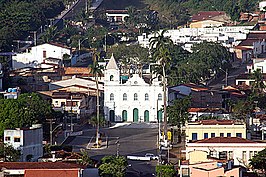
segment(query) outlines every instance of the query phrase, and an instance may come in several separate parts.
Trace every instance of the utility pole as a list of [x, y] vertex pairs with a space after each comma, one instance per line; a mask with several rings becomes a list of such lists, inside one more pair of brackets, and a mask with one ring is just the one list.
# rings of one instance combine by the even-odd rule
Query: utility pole
[[107, 35], [105, 33], [105, 53], [107, 53]]
[[52, 119], [48, 119], [50, 120], [50, 143], [52, 146], [53, 142], [52, 137], [53, 139], [52, 134], [53, 133], [52, 122], [53, 120]]
[[73, 114], [72, 106], [73, 102], [72, 97], [72, 92], [71, 94], [71, 115], [70, 113], [71, 117], [71, 132], [73, 132], [73, 126], [72, 121], [73, 123], [72, 118], [72, 112]]

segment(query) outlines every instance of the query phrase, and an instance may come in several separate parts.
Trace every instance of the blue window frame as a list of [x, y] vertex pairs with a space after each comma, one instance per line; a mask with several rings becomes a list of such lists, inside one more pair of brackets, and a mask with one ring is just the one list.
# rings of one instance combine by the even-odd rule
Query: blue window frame
[[192, 133], [192, 140], [197, 140], [197, 133]]
[[242, 138], [242, 133], [236, 133], [236, 137], [238, 137]]
[[208, 138], [208, 133], [204, 133], [204, 139]]

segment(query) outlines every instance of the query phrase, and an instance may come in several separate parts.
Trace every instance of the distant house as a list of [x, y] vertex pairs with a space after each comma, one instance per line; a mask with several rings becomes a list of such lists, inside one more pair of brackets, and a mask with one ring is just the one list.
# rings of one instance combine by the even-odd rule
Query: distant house
[[63, 60], [64, 53], [65, 54], [70, 55], [71, 53], [71, 49], [63, 45], [54, 43], [45, 43], [47, 44], [43, 44], [36, 46], [31, 47], [27, 52], [23, 53], [18, 53], [14, 56], [12, 56], [12, 67], [14, 70], [17, 69], [27, 67], [32, 67], [36, 68], [45, 67], [52, 67], [56, 64], [57, 65], [61, 64], [58, 62]]
[[114, 25], [117, 24], [121, 24], [125, 22], [125, 18], [128, 17], [129, 17], [128, 11], [126, 10], [106, 10], [106, 14], [107, 20], [110, 24]]
[[33, 127], [26, 128], [8, 129], [4, 130], [4, 143], [11, 145], [16, 149], [21, 151], [21, 158], [20, 160], [25, 162], [28, 161], [37, 161], [38, 159], [39, 158], [43, 156], [43, 146], [42, 142], [43, 138], [43, 131], [42, 126], [38, 124], [35, 124], [31, 126]]
[[195, 14], [193, 15], [191, 19], [192, 21], [190, 24], [190, 28], [198, 28], [213, 27], [217, 27], [222, 26], [226, 24], [231, 22], [230, 19], [230, 17], [223, 11], [202, 11]]
[[192, 160], [195, 162], [202, 162], [206, 161], [208, 157], [216, 158], [217, 159], [232, 160], [234, 161], [234, 165], [240, 165], [244, 166], [248, 165], [250, 159], [260, 151], [266, 148], [266, 143], [264, 142], [257, 142], [238, 137], [212, 137], [214, 138], [209, 138], [201, 140], [189, 142], [186, 143], [186, 160]]
[[213, 20], [207, 19], [209, 20], [203, 20], [199, 21], [191, 22], [189, 26], [191, 27], [189, 28], [207, 28], [224, 26], [225, 24], [225, 22], [215, 21], [217, 20]]
[[168, 90], [168, 94], [169, 100], [168, 98], [169, 103], [178, 98], [182, 98], [186, 96], [191, 96], [191, 107], [200, 108], [222, 108], [223, 104], [223, 101], [222, 94], [219, 92], [211, 90], [208, 88], [204, 86], [200, 86], [193, 83], [188, 83], [186, 84], [182, 84], [175, 86], [169, 87]]
[[68, 92], [61, 91], [57, 92], [53, 92], [52, 95], [52, 105], [54, 110], [61, 111], [66, 111], [70, 113], [74, 113], [76, 116], [76, 118], [81, 118], [85, 117], [87, 115], [91, 115], [96, 109], [96, 100], [95, 96], [89, 96], [85, 93], [73, 92]]
[[85, 167], [81, 165], [71, 163], [53, 162], [0, 162], [0, 168], [2, 169], [0, 173], [0, 176], [6, 177], [10, 176], [27, 177], [78, 177], [83, 177], [83, 170], [84, 172]]
[[202, 121], [192, 122], [188, 122], [185, 127], [186, 131], [186, 133], [187, 141], [200, 140], [208, 138], [217, 137], [237, 137], [246, 138], [246, 124], [241, 122], [237, 122], [232, 120], [200, 120]]
[[[231, 161], [229, 161], [225, 163], [225, 161], [217, 160], [216, 161], [207, 159], [209, 160], [202, 162], [195, 163], [189, 164], [181, 163], [180, 170], [180, 177], [216, 177], [220, 176], [225, 177], [243, 177], [242, 172], [240, 167], [234, 167]], [[189, 163], [192, 162], [194, 161], [189, 161]]]

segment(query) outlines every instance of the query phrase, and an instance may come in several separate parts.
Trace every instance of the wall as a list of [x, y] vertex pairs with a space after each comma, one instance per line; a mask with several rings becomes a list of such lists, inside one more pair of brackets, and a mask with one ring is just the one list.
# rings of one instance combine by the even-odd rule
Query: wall
[[[35, 46], [30, 49], [30, 51], [23, 53], [17, 53], [17, 55], [13, 56], [12, 59], [12, 63], [13, 69], [17, 69], [27, 67], [37, 67], [45, 60], [43, 59], [50, 58], [63, 59], [63, 55], [66, 54], [70, 55], [71, 52], [70, 49], [49, 44], [44, 44], [36, 46]], [[46, 56], [44, 56], [44, 51], [46, 52]]]
[[187, 125], [186, 126], [186, 133], [187, 141], [192, 140], [192, 133], [197, 133], [198, 140], [204, 139], [204, 133], [208, 133], [208, 138], [212, 137], [211, 136], [211, 133], [215, 133], [215, 137], [220, 137], [220, 133], [224, 133], [224, 137], [227, 137], [227, 133], [231, 133], [231, 137], [236, 137], [236, 133], [242, 133], [242, 138], [246, 138], [246, 127], [244, 124], [236, 125], [238, 124], [228, 125], [203, 125], [195, 123], [196, 124], [190, 123]]
[[[196, 159], [197, 155], [197, 152], [202, 151], [208, 152], [210, 155], [210, 151], [213, 151], [214, 153], [213, 157], [219, 158], [219, 152], [221, 152], [226, 151], [228, 154], [230, 150], [232, 153], [231, 157], [234, 161], [235, 166], [236, 165], [245, 165], [247, 164], [249, 159], [253, 157], [256, 153], [262, 150], [266, 147], [266, 143], [187, 143], [186, 152], [186, 160], [188, 160], [192, 158]], [[190, 153], [194, 151], [197, 151], [193, 153]], [[229, 160], [229, 154], [228, 155], [227, 154]]]
[[24, 142], [23, 153], [22, 158], [23, 156], [23, 161], [27, 161], [27, 155], [33, 155], [32, 161], [37, 161], [38, 158], [43, 156], [43, 146], [42, 142], [43, 138], [43, 129], [41, 128], [36, 128], [38, 129], [33, 129], [22, 132], [24, 133]]
[[204, 21], [193, 22], [190, 24], [190, 28], [199, 28], [214, 27], [218, 27], [223, 25], [225, 23], [211, 20], [202, 20]]

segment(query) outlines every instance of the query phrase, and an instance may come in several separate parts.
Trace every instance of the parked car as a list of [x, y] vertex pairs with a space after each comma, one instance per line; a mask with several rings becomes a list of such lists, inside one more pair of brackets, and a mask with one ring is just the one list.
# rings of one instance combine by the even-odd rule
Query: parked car
[[150, 157], [151, 160], [158, 160], [159, 158], [160, 157], [153, 155], [155, 154], [150, 153], [146, 153], [145, 156], [146, 157]]

